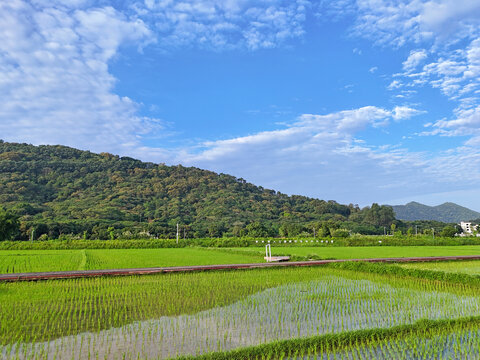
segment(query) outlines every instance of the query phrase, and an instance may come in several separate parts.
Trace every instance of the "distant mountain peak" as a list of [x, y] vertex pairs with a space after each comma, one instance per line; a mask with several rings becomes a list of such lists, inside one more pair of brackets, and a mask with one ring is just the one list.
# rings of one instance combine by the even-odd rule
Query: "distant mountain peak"
[[452, 202], [448, 202], [435, 206], [430, 206], [413, 201], [412, 201], [404, 205], [396, 205], [392, 206], [397, 219], [410, 221], [421, 220], [433, 220], [450, 223], [458, 223], [461, 221], [466, 221], [480, 218], [480, 213], [459, 205]]

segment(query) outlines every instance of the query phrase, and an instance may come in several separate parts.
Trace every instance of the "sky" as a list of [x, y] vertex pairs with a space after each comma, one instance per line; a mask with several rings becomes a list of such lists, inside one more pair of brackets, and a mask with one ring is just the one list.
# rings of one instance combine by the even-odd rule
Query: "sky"
[[403, 204], [412, 200], [435, 206], [449, 200], [480, 212], [480, 2], [475, 0], [256, 0], [146, 0], [142, 1], [74, 0], [12, 0], [0, 2], [0, 140], [36, 144], [59, 144], [96, 152], [107, 152], [170, 165], [181, 164], [233, 175], [258, 185], [289, 194], [297, 194], [363, 206], [376, 202], [382, 204]]

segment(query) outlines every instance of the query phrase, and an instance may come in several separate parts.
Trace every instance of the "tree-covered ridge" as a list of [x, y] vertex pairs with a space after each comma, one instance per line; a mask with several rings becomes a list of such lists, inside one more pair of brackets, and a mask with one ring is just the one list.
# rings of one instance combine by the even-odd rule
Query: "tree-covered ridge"
[[171, 236], [175, 231], [175, 224], [180, 223], [189, 236], [254, 235], [293, 235], [303, 231], [328, 231], [340, 227], [354, 228], [363, 227], [370, 231], [379, 231], [379, 227], [390, 226], [394, 218], [391, 208], [377, 205], [360, 210], [356, 205], [341, 205], [334, 201], [325, 201], [302, 196], [290, 196], [249, 183], [243, 179], [196, 168], [151, 163], [105, 153], [97, 154], [62, 146], [35, 146], [24, 144], [0, 142], [0, 205], [20, 215], [22, 236], [28, 237], [33, 228], [36, 232], [35, 236], [48, 231], [52, 237], [61, 233], [85, 233], [86, 238], [113, 226], [114, 230], [134, 226], [157, 236]]
[[460, 223], [460, 221], [469, 221], [480, 217], [480, 213], [450, 202], [447, 202], [437, 206], [429, 206], [415, 202], [411, 202], [404, 205], [398, 205], [392, 206], [397, 218], [401, 220], [413, 221], [416, 220], [432, 220], [444, 222]]

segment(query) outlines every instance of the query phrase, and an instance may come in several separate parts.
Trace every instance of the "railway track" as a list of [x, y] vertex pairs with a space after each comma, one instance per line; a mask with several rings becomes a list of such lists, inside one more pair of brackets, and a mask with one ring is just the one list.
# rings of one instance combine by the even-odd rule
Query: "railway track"
[[93, 270], [46, 272], [24, 273], [0, 274], [0, 282], [35, 281], [42, 280], [59, 279], [84, 278], [106, 276], [120, 276], [143, 275], [166, 273], [175, 273], [205, 271], [225, 270], [248, 269], [258, 268], [281, 267], [318, 266], [330, 263], [349, 262], [364, 262], [383, 263], [414, 262], [449, 261], [472, 260], [480, 260], [480, 255], [474, 255], [472, 256], [447, 256], [425, 257], [374, 258], [370, 259], [344, 259], [322, 260], [291, 262], [265, 263], [241, 264], [211, 265], [165, 267], [142, 268], [122, 269]]

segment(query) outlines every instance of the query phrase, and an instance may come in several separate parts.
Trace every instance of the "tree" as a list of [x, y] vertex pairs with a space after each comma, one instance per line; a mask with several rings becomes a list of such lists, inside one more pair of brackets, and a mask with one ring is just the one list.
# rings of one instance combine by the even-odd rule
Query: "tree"
[[114, 230], [115, 231], [114, 227], [108, 227], [107, 232], [108, 230], [110, 240], [114, 240], [115, 238], [115, 234]]
[[207, 230], [208, 232], [209, 237], [221, 237], [224, 231], [224, 230], [221, 224], [212, 222], [213, 223], [208, 224]]
[[363, 222], [376, 226], [389, 226], [395, 219], [395, 215], [392, 208], [390, 206], [382, 205], [381, 206], [374, 202], [371, 207], [363, 209], [362, 212], [364, 212], [364, 217]]
[[329, 237], [331, 236], [331, 232], [329, 227], [328, 226], [326, 222], [325, 221], [322, 225], [320, 233], [321, 238], [322, 237]]
[[456, 233], [456, 229], [453, 226], [449, 225], [443, 228], [440, 234], [445, 237], [454, 237]]
[[92, 238], [94, 239], [98, 239], [105, 240], [109, 238], [109, 235], [107, 230], [104, 226], [100, 225], [95, 225], [92, 229]]
[[395, 234], [396, 224], [392, 223], [390, 227], [391, 227], [391, 230], [393, 236]]
[[332, 231], [332, 237], [337, 238], [346, 238], [350, 236], [350, 234], [349, 230], [340, 228]]
[[297, 223], [290, 222], [286, 222], [282, 224], [281, 224], [279, 228], [279, 233], [281, 237], [293, 237], [298, 235], [304, 230], [302, 225]]
[[19, 231], [20, 225], [18, 220], [20, 218], [15, 214], [11, 212], [7, 211], [0, 207], [0, 241], [11, 240], [16, 234]]
[[254, 238], [267, 237], [270, 235], [268, 230], [266, 226], [262, 223], [258, 221], [254, 221], [256, 222], [251, 223], [246, 226], [246, 229], [248, 236], [254, 237]]

